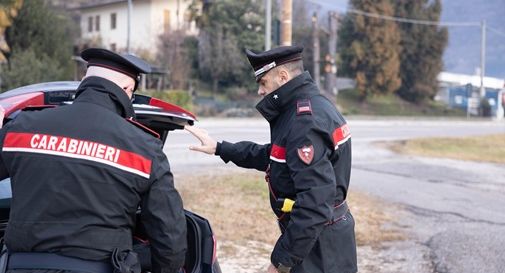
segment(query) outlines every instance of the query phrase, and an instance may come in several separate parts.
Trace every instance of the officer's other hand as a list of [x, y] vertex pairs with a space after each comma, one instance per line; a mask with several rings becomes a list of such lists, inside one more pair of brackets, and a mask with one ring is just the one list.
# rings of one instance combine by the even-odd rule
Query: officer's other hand
[[213, 155], [215, 154], [217, 145], [217, 141], [212, 138], [208, 133], [208, 132], [200, 128], [193, 126], [186, 125], [184, 129], [188, 131], [193, 135], [201, 142], [201, 146], [190, 146], [189, 149], [195, 151], [197, 151]]
[[275, 266], [271, 264], [270, 264], [267, 270], [267, 273], [278, 273], [278, 272]]

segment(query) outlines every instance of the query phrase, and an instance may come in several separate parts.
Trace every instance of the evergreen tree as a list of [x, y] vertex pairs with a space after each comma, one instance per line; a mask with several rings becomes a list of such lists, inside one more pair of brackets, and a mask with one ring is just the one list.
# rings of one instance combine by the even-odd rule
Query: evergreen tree
[[22, 1], [24, 2], [16, 17], [13, 19], [12, 24], [6, 31], [6, 41], [10, 48], [10, 52], [7, 54], [8, 62], [3, 68], [1, 76], [6, 89], [17, 87], [21, 85], [36, 83], [42, 81], [66, 80], [71, 79], [73, 69], [71, 57], [72, 55], [72, 22], [68, 17], [53, 10], [42, 0]]
[[[387, 94], [396, 92], [401, 85], [401, 79], [399, 74], [400, 64], [400, 34], [396, 22], [375, 18], [367, 17], [363, 15], [353, 14], [349, 13], [344, 20], [343, 28], [340, 37], [343, 65], [345, 74], [352, 76], [356, 79], [356, 84], [362, 99], [366, 99], [367, 96], [374, 94]], [[350, 8], [376, 14], [394, 16], [394, 9], [390, 0], [350, 0]]]
[[[401, 63], [401, 71], [402, 85], [397, 93], [404, 99], [413, 102], [419, 103], [426, 99], [433, 99], [438, 90], [438, 84], [437, 77], [443, 68], [443, 63], [442, 56], [447, 45], [448, 33], [447, 28], [441, 28], [436, 26], [401, 23], [399, 25], [401, 33], [401, 42], [402, 50], [400, 55]], [[396, 15], [399, 17], [421, 19], [419, 20], [439, 21], [441, 14], [441, 0], [421, 0], [417, 1], [403, 0], [396, 1]]]
[[253, 87], [255, 83], [253, 75], [244, 52], [245, 48], [256, 50], [262, 50], [264, 41], [264, 21], [262, 1], [246, 0], [223, 0], [219, 1], [215, 1], [204, 4], [202, 14], [195, 18], [200, 29], [198, 48], [198, 62], [201, 79], [212, 82], [213, 90], [215, 93], [221, 84], [230, 86], [231, 85], [246, 86]]

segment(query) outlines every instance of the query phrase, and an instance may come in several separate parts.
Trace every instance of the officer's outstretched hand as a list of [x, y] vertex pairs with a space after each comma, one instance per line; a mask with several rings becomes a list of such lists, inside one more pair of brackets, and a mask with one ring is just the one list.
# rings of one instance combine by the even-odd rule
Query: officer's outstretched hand
[[194, 151], [198, 151], [209, 154], [214, 155], [216, 151], [217, 143], [217, 141], [212, 138], [208, 133], [208, 132], [202, 129], [192, 126], [186, 125], [184, 129], [188, 131], [193, 135], [201, 142], [201, 146], [190, 146], [189, 149]]
[[271, 264], [270, 264], [267, 270], [267, 273], [278, 273], [278, 270]]

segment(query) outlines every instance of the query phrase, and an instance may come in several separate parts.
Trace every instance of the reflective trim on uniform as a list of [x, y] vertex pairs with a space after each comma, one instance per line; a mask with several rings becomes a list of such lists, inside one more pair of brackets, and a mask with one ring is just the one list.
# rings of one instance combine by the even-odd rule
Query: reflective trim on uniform
[[343, 144], [352, 137], [351, 136], [351, 135], [349, 127], [347, 124], [344, 124], [344, 125], [334, 130], [334, 131], [332, 134], [332, 136], [335, 148], [333, 149], [337, 150], [339, 146]]
[[44, 154], [91, 161], [114, 167], [143, 177], [149, 179], [151, 170], [151, 161], [138, 154], [95, 142], [76, 139], [60, 136], [55, 136], [42, 134], [22, 133], [18, 133], [8, 132], [5, 138], [2, 151], [7, 152], [22, 152]]
[[273, 144], [271, 150], [270, 159], [277, 162], [282, 163], [286, 163], [286, 148], [284, 147], [279, 146], [275, 144]]

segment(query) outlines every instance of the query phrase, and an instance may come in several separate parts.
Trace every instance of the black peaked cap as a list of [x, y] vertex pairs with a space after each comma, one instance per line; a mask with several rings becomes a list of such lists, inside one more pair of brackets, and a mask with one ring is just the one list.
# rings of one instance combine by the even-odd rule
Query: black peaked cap
[[89, 48], [81, 51], [81, 56], [84, 60], [88, 62], [88, 66], [97, 66], [107, 68], [127, 75], [136, 80], [142, 72], [146, 74], [151, 73], [151, 67], [148, 63], [141, 59], [133, 55], [129, 54], [118, 54], [109, 50], [104, 49], [100, 48]]
[[302, 55], [303, 47], [299, 46], [282, 46], [263, 52], [256, 52], [246, 49], [246, 54], [249, 61], [251, 65], [255, 72], [256, 81], [259, 81], [264, 74], [275, 67], [286, 63], [302, 59]]

